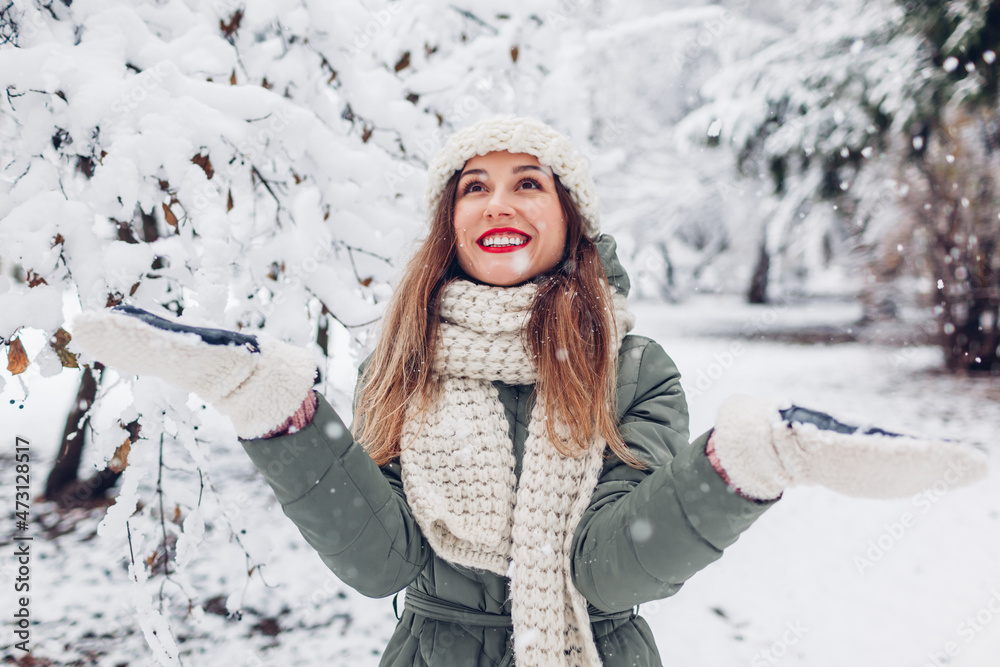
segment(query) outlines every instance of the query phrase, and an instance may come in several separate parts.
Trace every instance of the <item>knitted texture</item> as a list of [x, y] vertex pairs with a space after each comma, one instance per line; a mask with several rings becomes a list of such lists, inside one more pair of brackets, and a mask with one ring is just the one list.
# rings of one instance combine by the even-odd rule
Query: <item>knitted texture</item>
[[550, 167], [570, 194], [585, 220], [587, 236], [594, 238], [599, 234], [599, 210], [597, 194], [586, 159], [575, 150], [567, 138], [548, 125], [534, 119], [507, 115], [481, 121], [452, 135], [430, 163], [424, 202], [429, 221], [433, 216], [445, 185], [456, 171], [462, 169], [466, 162], [473, 157], [499, 151], [530, 154], [537, 158], [540, 164]]
[[[434, 370], [440, 390], [437, 403], [419, 418], [412, 406], [402, 434], [402, 479], [408, 503], [425, 537], [439, 556], [460, 566], [486, 570], [510, 577], [515, 663], [522, 667], [593, 667], [601, 664], [591, 632], [586, 601], [571, 582], [572, 537], [596, 486], [607, 442], [596, 436], [584, 454], [576, 458], [562, 456], [548, 438], [546, 426], [549, 415], [540, 396], [532, 409], [519, 481], [514, 473], [515, 459], [505, 414], [493, 381], [515, 384], [534, 383], [538, 375], [534, 364], [521, 342], [521, 332], [538, 288], [533, 284], [507, 288], [456, 281], [447, 286], [441, 302], [441, 341], [436, 352]], [[619, 344], [633, 321], [622, 295], [614, 295]], [[557, 420], [556, 433], [566, 438], [570, 427]]]
[[272, 438], [281, 435], [285, 435], [297, 432], [309, 424], [314, 416], [318, 405], [318, 400], [314, 391], [310, 392], [295, 413], [288, 417], [282, 424], [261, 436], [264, 439]]

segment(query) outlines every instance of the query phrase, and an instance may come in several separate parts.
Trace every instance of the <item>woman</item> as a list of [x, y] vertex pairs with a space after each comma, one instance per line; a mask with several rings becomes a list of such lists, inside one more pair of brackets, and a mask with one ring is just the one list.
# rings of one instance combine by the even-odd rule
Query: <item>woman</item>
[[291, 519], [338, 577], [365, 595], [382, 598], [406, 589], [404, 612], [382, 659], [382, 665], [661, 665], [650, 630], [634, 606], [675, 593], [692, 574], [712, 562], [792, 484], [821, 484], [852, 495], [881, 497], [908, 494], [931, 484], [950, 463], [965, 465], [967, 482], [985, 475], [985, 457], [968, 447], [849, 427], [826, 415], [764, 399], [734, 398], [722, 406], [715, 428], [689, 444], [686, 403], [675, 365], [655, 341], [627, 334], [633, 320], [625, 305], [629, 284], [610, 237], [599, 234], [597, 199], [585, 162], [562, 135], [536, 120], [497, 116], [457, 132], [430, 165], [427, 200], [431, 232], [409, 264], [385, 316], [382, 337], [360, 373], [352, 435], [325, 399], [311, 389], [315, 371], [310, 353], [271, 338], [181, 326], [132, 308], [83, 315], [74, 322], [75, 344], [125, 371], [156, 374], [197, 393], [231, 417], [243, 445]]

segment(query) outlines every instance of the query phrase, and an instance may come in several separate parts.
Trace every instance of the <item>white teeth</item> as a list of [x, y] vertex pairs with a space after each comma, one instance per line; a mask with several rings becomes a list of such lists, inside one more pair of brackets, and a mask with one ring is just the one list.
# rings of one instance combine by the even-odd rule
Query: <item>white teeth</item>
[[482, 241], [482, 245], [489, 247], [506, 247], [523, 245], [527, 241], [520, 237], [512, 237], [494, 236], [486, 238]]

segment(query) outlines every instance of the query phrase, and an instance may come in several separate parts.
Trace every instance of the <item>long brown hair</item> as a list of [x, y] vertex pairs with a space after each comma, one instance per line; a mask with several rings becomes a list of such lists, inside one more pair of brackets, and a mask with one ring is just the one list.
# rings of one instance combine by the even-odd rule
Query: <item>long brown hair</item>
[[[570, 428], [568, 439], [557, 436], [555, 419], [547, 420], [547, 437], [564, 456], [583, 455], [595, 434], [600, 434], [619, 458], [632, 467], [645, 467], [630, 451], [618, 432], [615, 405], [617, 362], [617, 337], [611, 291], [595, 244], [585, 235], [583, 218], [568, 192], [555, 177], [555, 187], [567, 224], [567, 242], [563, 259], [554, 270], [535, 279], [539, 286], [523, 336], [525, 347], [536, 360], [538, 375], [535, 387], [538, 396], [544, 398], [548, 410]], [[458, 171], [445, 186], [433, 218], [430, 234], [408, 263], [386, 311], [378, 344], [359, 382], [363, 385], [355, 405], [354, 435], [380, 467], [399, 457], [401, 437], [407, 406], [414, 401], [422, 414], [436, 398], [431, 371], [439, 333], [439, 308], [444, 286], [465, 275], [458, 266], [454, 225], [454, 203], [459, 180]]]

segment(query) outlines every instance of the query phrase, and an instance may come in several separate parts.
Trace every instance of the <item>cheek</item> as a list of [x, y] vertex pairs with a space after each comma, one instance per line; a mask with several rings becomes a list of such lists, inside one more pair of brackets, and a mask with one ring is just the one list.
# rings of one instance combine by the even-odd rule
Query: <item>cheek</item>
[[470, 239], [467, 226], [456, 219], [455, 226], [455, 239], [457, 259], [459, 264], [463, 269], [468, 270], [471, 264], [473, 258], [474, 244], [474, 240]]
[[566, 244], [565, 243], [565, 235], [560, 240], [552, 245], [549, 255], [550, 261], [557, 263], [561, 260], [565, 253]]
[[477, 217], [481, 213], [475, 206], [468, 202], [459, 201], [455, 203], [453, 218], [456, 224], [466, 224]]
[[549, 223], [549, 235], [552, 240], [553, 252], [561, 257], [565, 248], [567, 237], [567, 228], [565, 222], [561, 221]]
[[453, 225], [457, 236], [460, 242], [466, 239], [470, 234], [469, 230], [473, 228], [476, 221], [476, 217], [467, 211], [456, 208], [454, 216], [454, 221]]
[[459, 217], [456, 212], [456, 216], [454, 222], [454, 228], [457, 242], [460, 245], [467, 241], [468, 233], [468, 226], [467, 222]]

